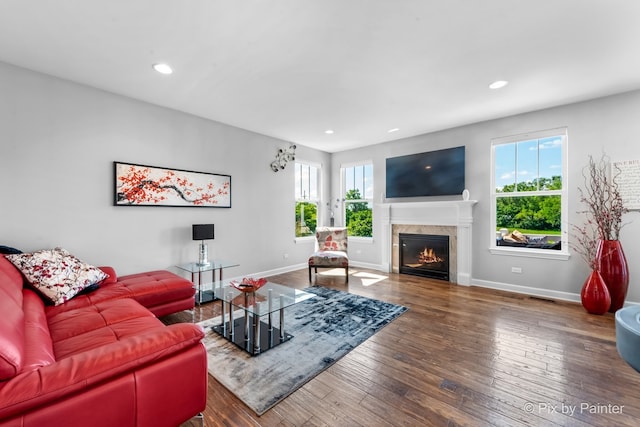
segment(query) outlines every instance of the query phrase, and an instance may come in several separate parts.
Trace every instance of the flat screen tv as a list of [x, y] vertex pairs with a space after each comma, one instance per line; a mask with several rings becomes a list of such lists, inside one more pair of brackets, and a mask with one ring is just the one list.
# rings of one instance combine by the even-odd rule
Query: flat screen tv
[[451, 148], [391, 158], [386, 158], [386, 198], [395, 198], [429, 196], [460, 195], [465, 188], [465, 146]]

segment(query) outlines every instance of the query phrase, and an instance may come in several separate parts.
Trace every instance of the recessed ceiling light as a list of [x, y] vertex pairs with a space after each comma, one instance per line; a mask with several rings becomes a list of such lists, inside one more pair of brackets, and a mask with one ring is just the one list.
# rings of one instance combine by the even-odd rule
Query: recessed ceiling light
[[399, 131], [399, 128], [393, 128], [391, 129], [390, 129], [386, 132], [391, 133]]
[[505, 87], [508, 83], [508, 81], [503, 80], [499, 80], [490, 84], [489, 87], [491, 89], [497, 89]]
[[325, 130], [325, 134], [333, 134], [334, 132], [333, 130], [329, 129], [327, 130]]
[[168, 64], [162, 63], [155, 63], [157, 64], [153, 64], [153, 69], [160, 73], [167, 75], [172, 74], [173, 70], [172, 69]]

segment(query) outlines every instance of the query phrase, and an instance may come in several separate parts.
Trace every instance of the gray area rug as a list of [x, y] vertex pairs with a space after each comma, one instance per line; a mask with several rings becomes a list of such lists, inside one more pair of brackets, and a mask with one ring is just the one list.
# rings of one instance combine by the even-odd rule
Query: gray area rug
[[261, 415], [407, 310], [406, 307], [376, 300], [340, 291], [319, 287], [312, 287], [304, 290], [316, 294], [313, 298], [285, 309], [285, 331], [293, 335], [292, 339], [255, 357], [251, 356], [213, 331], [210, 327], [220, 323], [220, 317], [198, 323], [206, 330], [204, 343], [208, 351], [208, 372], [258, 414]]

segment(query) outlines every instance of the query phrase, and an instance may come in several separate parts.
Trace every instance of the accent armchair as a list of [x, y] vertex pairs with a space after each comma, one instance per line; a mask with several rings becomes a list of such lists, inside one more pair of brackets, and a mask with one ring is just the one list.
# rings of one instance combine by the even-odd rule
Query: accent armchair
[[315, 235], [316, 239], [315, 246], [315, 252], [310, 256], [308, 261], [309, 269], [309, 281], [312, 282], [312, 269], [317, 274], [317, 268], [344, 268], [347, 284], [349, 277], [349, 261], [347, 253], [348, 239], [348, 231], [346, 227], [317, 227]]

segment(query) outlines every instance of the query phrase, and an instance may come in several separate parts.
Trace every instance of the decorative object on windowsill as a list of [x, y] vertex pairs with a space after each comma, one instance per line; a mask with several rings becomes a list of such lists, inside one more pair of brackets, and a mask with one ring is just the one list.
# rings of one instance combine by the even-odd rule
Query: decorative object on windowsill
[[214, 224], [192, 224], [192, 240], [200, 240], [201, 242], [199, 246], [199, 256], [198, 260], [197, 265], [202, 266], [206, 266], [210, 264], [208, 257], [208, 249], [207, 244], [203, 241], [208, 240], [214, 240]]
[[[619, 239], [620, 231], [623, 226], [622, 216], [629, 211], [624, 205], [616, 180], [618, 172], [609, 170], [610, 160], [604, 153], [598, 162], [594, 161], [593, 156], [589, 156], [589, 163], [583, 170], [584, 188], [579, 188], [580, 200], [588, 208], [580, 213], [586, 214], [586, 227], [593, 227], [598, 239], [595, 256], [595, 269], [600, 273], [610, 294], [611, 302], [608, 312], [615, 312], [624, 305], [629, 283], [629, 274], [627, 262]], [[593, 251], [592, 247], [588, 250]]]
[[468, 201], [470, 196], [469, 190], [465, 188], [462, 193], [462, 198], [464, 201]]
[[230, 282], [231, 286], [243, 292], [255, 292], [267, 283], [267, 280], [264, 278], [255, 279], [251, 278], [243, 278], [240, 283], [233, 281]]
[[581, 301], [585, 309], [588, 313], [601, 315], [607, 312], [611, 305], [611, 296], [604, 280], [598, 269], [597, 253], [598, 243], [600, 241], [597, 229], [592, 222], [588, 222], [581, 226], [573, 225], [574, 237], [572, 247], [585, 261], [591, 269], [591, 273], [585, 281], [581, 290]]
[[271, 164], [271, 169], [275, 172], [285, 169], [286, 166], [289, 161], [295, 161], [295, 153], [296, 145], [292, 144], [286, 149], [279, 149], [275, 159]]
[[332, 228], [335, 224], [335, 211], [337, 211], [340, 205], [340, 199], [336, 197], [334, 206], [332, 208], [331, 203], [332, 202], [327, 202], [327, 206], [329, 211], [330, 219], [330, 225]]

